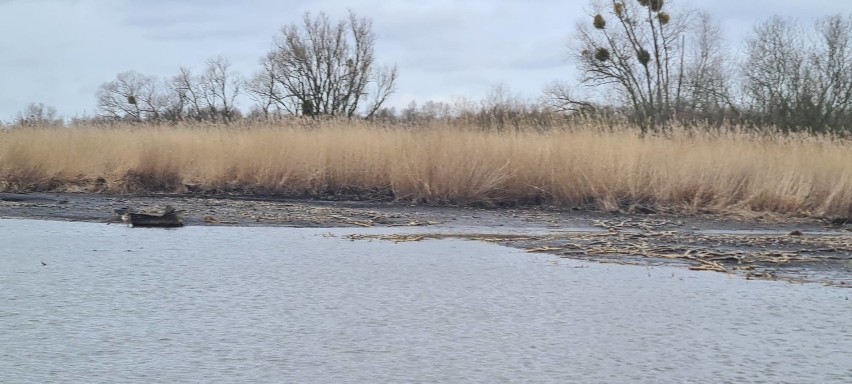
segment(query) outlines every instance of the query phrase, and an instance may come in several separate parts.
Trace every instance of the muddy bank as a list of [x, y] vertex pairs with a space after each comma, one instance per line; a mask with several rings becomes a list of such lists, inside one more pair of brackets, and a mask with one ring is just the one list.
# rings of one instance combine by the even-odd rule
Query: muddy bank
[[413, 241], [433, 238], [456, 237], [493, 242], [534, 252], [545, 252], [576, 259], [645, 265], [680, 265], [688, 268], [733, 274], [751, 279], [776, 279], [825, 283], [840, 286], [852, 286], [852, 226], [802, 218], [741, 218], [706, 216], [677, 216], [657, 214], [611, 214], [589, 211], [561, 210], [544, 207], [515, 209], [489, 209], [458, 207], [428, 207], [386, 202], [355, 202], [292, 200], [239, 196], [208, 198], [176, 195], [120, 196], [88, 194], [0, 194], [0, 218], [14, 218], [121, 223], [114, 211], [128, 208], [141, 212], [159, 213], [167, 204], [184, 211], [185, 225], [218, 226], [367, 227], [407, 227], [416, 229], [400, 229], [398, 234], [365, 235], [353, 236], [354, 240], [379, 239], [398, 241]]
[[184, 211], [185, 225], [287, 226], [296, 227], [329, 227], [424, 226], [445, 225], [488, 228], [495, 227], [515, 227], [533, 229], [557, 228], [563, 226], [587, 225], [592, 216], [574, 215], [548, 209], [505, 209], [495, 210], [459, 207], [431, 207], [379, 201], [331, 201], [278, 199], [270, 197], [240, 196], [216, 197], [199, 197], [179, 195], [121, 195], [49, 193], [16, 194], [0, 193], [0, 217], [114, 223], [121, 222], [114, 211], [128, 208], [143, 213], [159, 213], [168, 205]]

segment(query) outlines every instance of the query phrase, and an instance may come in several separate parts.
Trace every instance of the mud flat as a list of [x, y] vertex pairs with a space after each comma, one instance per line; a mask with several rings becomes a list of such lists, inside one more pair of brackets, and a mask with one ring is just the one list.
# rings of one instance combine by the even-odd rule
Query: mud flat
[[692, 269], [726, 273], [749, 279], [766, 279], [796, 282], [816, 282], [843, 287], [852, 287], [852, 225], [801, 218], [722, 217], [709, 215], [683, 216], [656, 214], [629, 214], [547, 208], [489, 209], [462, 207], [428, 207], [381, 201], [324, 201], [279, 199], [271, 197], [245, 196], [198, 197], [182, 195], [119, 196], [94, 194], [0, 194], [0, 218], [17, 218], [97, 222], [121, 224], [115, 211], [127, 208], [143, 213], [159, 213], [166, 205], [184, 210], [184, 225], [225, 226], [262, 226], [384, 228], [380, 234], [360, 232], [349, 237], [354, 240], [414, 241], [444, 238], [460, 238], [491, 242], [535, 252], [549, 253], [569, 258], [611, 263], [646, 265], [676, 265]]

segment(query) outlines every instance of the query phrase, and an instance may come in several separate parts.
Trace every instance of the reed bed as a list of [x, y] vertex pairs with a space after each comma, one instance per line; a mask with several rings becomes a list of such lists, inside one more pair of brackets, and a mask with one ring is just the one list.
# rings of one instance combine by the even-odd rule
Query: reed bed
[[447, 123], [415, 127], [390, 127], [360, 122], [330, 122], [308, 126], [254, 125], [239, 127], [152, 127], [140, 126], [52, 128], [18, 128], [0, 132], [0, 191], [65, 191], [119, 193], [155, 192], [236, 193], [287, 196], [401, 200], [422, 204], [447, 204], [501, 206], [546, 204], [564, 207], [594, 207], [604, 210], [629, 210], [636, 207], [674, 212], [766, 212], [792, 215], [852, 217], [852, 142], [814, 136], [773, 136], [739, 133], [698, 133], [677, 128], [667, 135], [640, 137], [629, 126], [603, 128], [589, 123], [542, 130], [485, 131], [468, 125]]

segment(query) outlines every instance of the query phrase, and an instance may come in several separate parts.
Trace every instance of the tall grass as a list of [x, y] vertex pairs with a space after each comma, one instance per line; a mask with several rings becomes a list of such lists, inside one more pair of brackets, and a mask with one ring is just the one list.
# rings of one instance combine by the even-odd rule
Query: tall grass
[[591, 206], [606, 210], [627, 209], [634, 206], [690, 212], [711, 211], [723, 212], [752, 211], [821, 216], [852, 216], [852, 143], [820, 137], [769, 137], [736, 133], [709, 135], [677, 131], [667, 136], [639, 138], [628, 126], [602, 130], [592, 125], [555, 128], [546, 132], [527, 131], [491, 132], [450, 124], [416, 128], [385, 127], [363, 123], [328, 123], [309, 128], [260, 125], [237, 128], [207, 127], [100, 127], [16, 129], [0, 133], [0, 191], [83, 191], [120, 193], [154, 191], [210, 191], [319, 197], [333, 195], [363, 198], [387, 198], [426, 204], [463, 204], [486, 205], [549, 204], [566, 207]]

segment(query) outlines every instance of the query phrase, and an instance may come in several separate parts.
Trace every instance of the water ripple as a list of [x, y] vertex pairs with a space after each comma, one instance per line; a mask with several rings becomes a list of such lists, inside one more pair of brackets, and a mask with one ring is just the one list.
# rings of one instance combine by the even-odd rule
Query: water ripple
[[0, 219], [0, 383], [298, 382], [327, 383], [366, 382], [575, 382], [590, 383], [847, 382], [852, 375], [852, 311], [847, 290], [821, 286], [732, 279], [720, 274], [694, 272], [671, 268], [588, 264], [468, 241], [450, 240], [395, 244], [387, 242], [350, 242], [339, 237], [348, 231], [321, 229], [191, 227], [168, 231], [135, 229], [111, 225]]

